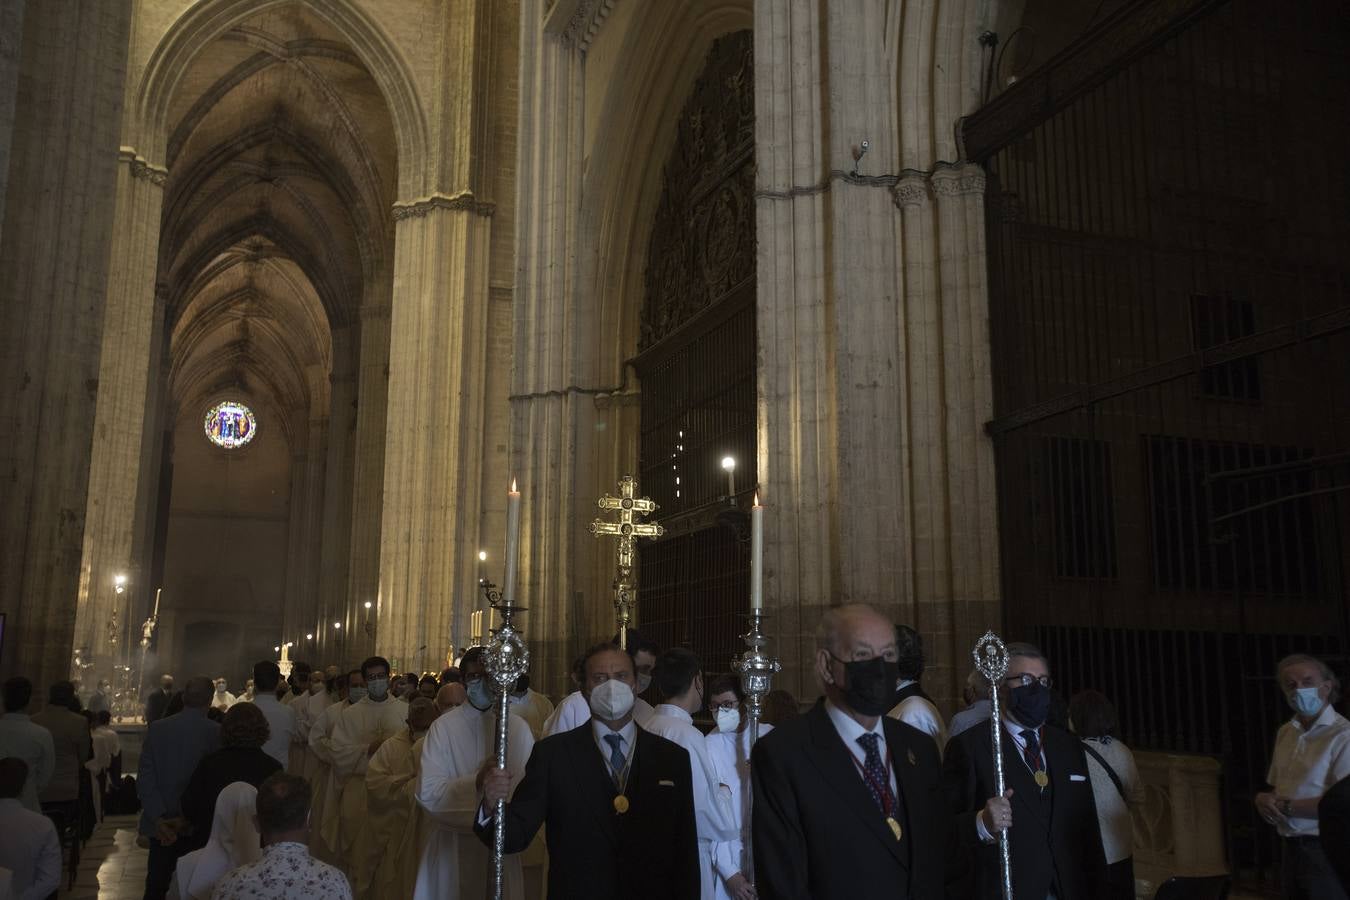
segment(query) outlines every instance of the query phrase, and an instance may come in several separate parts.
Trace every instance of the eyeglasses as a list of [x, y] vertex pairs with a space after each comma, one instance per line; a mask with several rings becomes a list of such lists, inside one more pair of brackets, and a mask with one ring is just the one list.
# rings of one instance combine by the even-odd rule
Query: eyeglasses
[[720, 710], [733, 710], [737, 709], [739, 705], [737, 701], [728, 701], [728, 702], [710, 705], [710, 712], [715, 713]]
[[1050, 676], [1045, 675], [1038, 678], [1028, 673], [1005, 677], [1004, 681], [1011, 687], [1024, 687], [1029, 686], [1034, 683], [1038, 683], [1044, 688], [1048, 689], [1052, 687], [1053, 681]]

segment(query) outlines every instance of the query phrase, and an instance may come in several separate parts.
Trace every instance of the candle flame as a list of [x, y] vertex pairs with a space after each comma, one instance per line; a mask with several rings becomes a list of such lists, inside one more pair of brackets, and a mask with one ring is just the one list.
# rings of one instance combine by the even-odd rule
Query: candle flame
[[753, 505], [757, 507], [760, 506], [760, 501], [759, 496], [757, 490], [754, 495]]
[[514, 477], [513, 479], [510, 490], [511, 493], [516, 493], [518, 492], [516, 479]]

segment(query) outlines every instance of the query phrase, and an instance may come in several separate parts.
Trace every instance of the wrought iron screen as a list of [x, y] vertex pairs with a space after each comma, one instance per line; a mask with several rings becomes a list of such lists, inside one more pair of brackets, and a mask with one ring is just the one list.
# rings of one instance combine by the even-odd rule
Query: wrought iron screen
[[1274, 684], [1272, 666], [1288, 650], [1318, 653], [1343, 669], [1347, 650], [1343, 520], [1350, 495], [1350, 422], [1341, 399], [1350, 387], [1350, 273], [1343, 240], [1350, 227], [1350, 183], [1343, 164], [1344, 110], [1350, 107], [1350, 67], [1343, 61], [1348, 21], [1339, 2], [1315, 0], [1273, 8], [1257, 0], [1142, 0], [1126, 8], [971, 117], [962, 132], [968, 154], [986, 165], [995, 420], [988, 424], [996, 449], [1006, 631], [1044, 644], [1066, 696], [1087, 686], [1102, 689], [1119, 705], [1126, 742], [1145, 748], [1213, 754], [1222, 762], [1230, 863], [1241, 878], [1267, 880], [1276, 859], [1274, 834], [1255, 814], [1250, 798], [1263, 782], [1275, 729], [1289, 714]]
[[640, 545], [639, 628], [664, 647], [682, 645], [698, 653], [709, 671], [725, 670], [744, 630], [741, 616], [748, 611], [749, 554], [744, 534], [737, 533], [722, 458], [734, 457], [739, 509], [745, 509], [756, 481], [756, 369], [752, 34], [742, 30], [715, 40], [680, 119], [673, 150], [663, 171], [663, 188], [649, 243], [640, 357], [635, 361], [641, 383], [640, 481], [643, 491], [659, 504], [665, 539]]

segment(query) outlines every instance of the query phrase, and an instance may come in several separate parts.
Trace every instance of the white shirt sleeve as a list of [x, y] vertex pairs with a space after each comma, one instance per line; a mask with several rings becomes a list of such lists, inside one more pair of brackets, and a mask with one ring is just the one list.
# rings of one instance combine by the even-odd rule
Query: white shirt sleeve
[[23, 893], [17, 896], [15, 900], [43, 900], [47, 897], [56, 893], [60, 885], [61, 875], [61, 851], [59, 841], [54, 826], [47, 822], [47, 827], [40, 841], [34, 867], [34, 878], [28, 889]]

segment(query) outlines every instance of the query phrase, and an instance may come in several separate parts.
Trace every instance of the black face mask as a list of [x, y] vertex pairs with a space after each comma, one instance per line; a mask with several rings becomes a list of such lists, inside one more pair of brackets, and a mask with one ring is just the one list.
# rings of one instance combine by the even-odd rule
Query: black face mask
[[844, 661], [830, 655], [842, 664], [845, 671], [845, 682], [842, 687], [845, 701], [853, 711], [866, 716], [879, 716], [885, 714], [893, 705], [898, 677], [898, 663], [886, 661], [881, 657], [860, 661]]
[[1048, 718], [1052, 699], [1050, 690], [1034, 680], [1031, 684], [1018, 686], [1011, 689], [1009, 702], [1011, 714], [1021, 723], [1031, 728], [1039, 728]]

